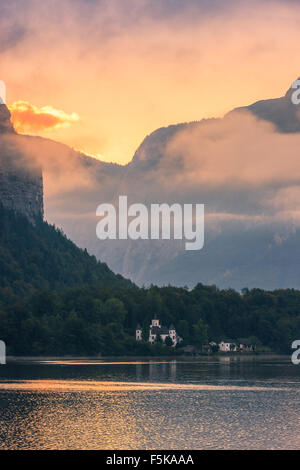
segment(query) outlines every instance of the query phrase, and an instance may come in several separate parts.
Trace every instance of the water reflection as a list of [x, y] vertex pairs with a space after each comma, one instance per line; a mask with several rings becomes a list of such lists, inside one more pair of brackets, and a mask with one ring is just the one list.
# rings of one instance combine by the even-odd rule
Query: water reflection
[[299, 449], [300, 424], [299, 420], [300, 388], [300, 368], [281, 358], [233, 360], [228, 357], [219, 360], [171, 361], [160, 360], [118, 361], [29, 361], [21, 363], [12, 363], [0, 369], [0, 449], [242, 449]]
[[[103, 392], [110, 391], [151, 390], [155, 391], [164, 390], [182, 390], [229, 391], [267, 391], [271, 388], [261, 386], [223, 385], [191, 384], [179, 384], [155, 382], [119, 382], [109, 381], [105, 382], [101, 381], [59, 380], [20, 380], [10, 381], [2, 382], [0, 389], [3, 390], [32, 391], [47, 392], [53, 391], [57, 392], [72, 391], [94, 391]], [[275, 387], [273, 385], [272, 390], [275, 391], [285, 390], [285, 388]]]

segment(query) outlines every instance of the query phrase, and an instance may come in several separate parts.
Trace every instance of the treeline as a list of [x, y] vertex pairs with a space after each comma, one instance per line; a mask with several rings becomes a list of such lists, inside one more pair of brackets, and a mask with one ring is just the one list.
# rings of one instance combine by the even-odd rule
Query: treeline
[[[46, 223], [38, 221], [35, 227], [22, 218], [0, 208], [0, 338], [6, 342], [8, 354], [25, 355], [134, 355], [180, 354], [185, 345], [190, 344], [199, 348], [209, 341], [219, 341], [226, 338], [252, 338], [258, 348], [283, 353], [289, 353], [292, 341], [300, 338], [300, 291], [292, 289], [278, 290], [270, 292], [259, 289], [245, 289], [240, 293], [230, 289], [220, 290], [213, 286], [198, 285], [193, 289], [166, 287], [139, 288], [130, 282], [112, 273], [106, 265], [98, 262], [85, 251], [79, 249], [59, 231]], [[139, 322], [147, 332], [153, 315], [158, 315], [163, 325], [174, 324], [179, 334], [185, 339], [178, 349], [170, 348], [158, 342], [152, 346], [145, 341], [135, 342], [135, 327]]]
[[30, 295], [37, 291], [44, 290], [50, 290], [61, 291], [69, 287], [81, 286], [85, 284], [91, 284], [95, 283], [114, 286], [124, 285], [131, 286], [131, 282], [112, 272], [105, 263], [98, 262], [95, 257], [88, 254], [86, 250], [80, 249], [63, 234], [61, 230], [39, 219], [34, 226], [24, 217], [13, 212], [5, 209], [0, 204], [0, 307], [13, 303]]
[[118, 288], [97, 286], [86, 286], [61, 292], [47, 291], [34, 293], [28, 300], [0, 309], [0, 323], [1, 339], [6, 341], [9, 353], [32, 355], [40, 354], [59, 355], [67, 354], [74, 355], [119, 355], [180, 353], [180, 348], [176, 351], [159, 344], [152, 346], [145, 342], [135, 342], [135, 326], [139, 321], [147, 332], [154, 314], [158, 315], [164, 325], [174, 323], [179, 333], [184, 339], [182, 346], [192, 344], [199, 348], [210, 340], [218, 341], [225, 338], [252, 337], [257, 346], [281, 353], [288, 353], [293, 340], [300, 339], [300, 292], [295, 290], [282, 290], [267, 292], [259, 289], [245, 290], [240, 294], [232, 290], [221, 290], [199, 284], [191, 291], [181, 288], [170, 287], [142, 289], [122, 286]]

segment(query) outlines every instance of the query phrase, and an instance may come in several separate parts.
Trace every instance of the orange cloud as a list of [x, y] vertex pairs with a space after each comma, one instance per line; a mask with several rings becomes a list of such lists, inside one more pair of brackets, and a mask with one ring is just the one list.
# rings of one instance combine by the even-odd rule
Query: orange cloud
[[[106, 162], [128, 163], [144, 137], [155, 129], [173, 124], [220, 116], [235, 107], [246, 105], [257, 100], [281, 96], [293, 80], [299, 76], [299, 62], [294, 46], [300, 42], [300, 2], [284, 0], [268, 0], [213, 2], [191, 0], [186, 2], [157, 0], [96, 0], [92, 1], [26, 0], [26, 8], [15, 8], [15, 2], [4, 2], [13, 19], [2, 15], [0, 33], [1, 44], [0, 59], [2, 76], [7, 86], [7, 103], [23, 99], [31, 103], [50, 103], [62, 110], [73, 110], [76, 102], [76, 110], [82, 118], [81, 125], [46, 129], [34, 133], [51, 138], [93, 154], [101, 154]], [[19, 33], [13, 28], [16, 23], [23, 28]], [[159, 4], [165, 13], [162, 17], [158, 13]], [[171, 4], [181, 8], [173, 11]], [[11, 40], [9, 32], [16, 34]]]
[[79, 120], [79, 116], [75, 113], [68, 114], [61, 110], [56, 109], [51, 106], [46, 106], [39, 108], [32, 104], [26, 101], [17, 101], [10, 105], [9, 107], [12, 117], [12, 121], [16, 131], [20, 133], [28, 132], [39, 132], [44, 130], [55, 129], [62, 127], [68, 127]]

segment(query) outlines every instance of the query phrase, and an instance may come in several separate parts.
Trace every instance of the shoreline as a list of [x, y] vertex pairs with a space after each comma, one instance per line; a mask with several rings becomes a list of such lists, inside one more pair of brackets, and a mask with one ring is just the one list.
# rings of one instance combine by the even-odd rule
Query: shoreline
[[160, 360], [171, 362], [180, 362], [180, 360], [187, 361], [195, 361], [213, 359], [211, 360], [222, 359], [237, 359], [244, 358], [251, 359], [260, 358], [277, 359], [290, 358], [289, 354], [269, 353], [244, 354], [236, 353], [227, 353], [223, 354], [217, 354], [193, 356], [185, 355], [175, 356], [125, 356], [127, 355], [119, 356], [74, 356], [70, 355], [60, 356], [12, 356], [8, 355], [6, 359], [7, 363], [33, 361], [75, 361], [73, 360], [82, 361], [104, 361], [119, 362], [121, 359], [133, 362], [144, 360], [150, 362]]

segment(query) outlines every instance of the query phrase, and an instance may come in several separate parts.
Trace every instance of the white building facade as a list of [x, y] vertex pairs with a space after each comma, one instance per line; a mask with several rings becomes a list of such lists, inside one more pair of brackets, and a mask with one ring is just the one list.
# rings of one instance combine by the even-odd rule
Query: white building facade
[[247, 339], [241, 338], [243, 339], [232, 340], [234, 339], [226, 339], [221, 341], [218, 346], [219, 346], [219, 350], [223, 352], [230, 352], [243, 351], [250, 352], [255, 351], [255, 345], [253, 344]]
[[[149, 337], [147, 333], [148, 341], [152, 344], [157, 341], [157, 336], [159, 335], [162, 342], [165, 343], [167, 336], [172, 340], [172, 346], [175, 347], [178, 343], [182, 341], [182, 339], [177, 333], [175, 328], [172, 323], [169, 328], [165, 327], [166, 326], [160, 325], [159, 319], [155, 318], [153, 318], [149, 327]], [[136, 340], [139, 341], [143, 339], [143, 330], [141, 326], [137, 324], [136, 331]]]
[[234, 341], [235, 340], [231, 340], [227, 339], [229, 340], [222, 340], [219, 344], [219, 350], [225, 352], [236, 351], [237, 349], [237, 347]]

